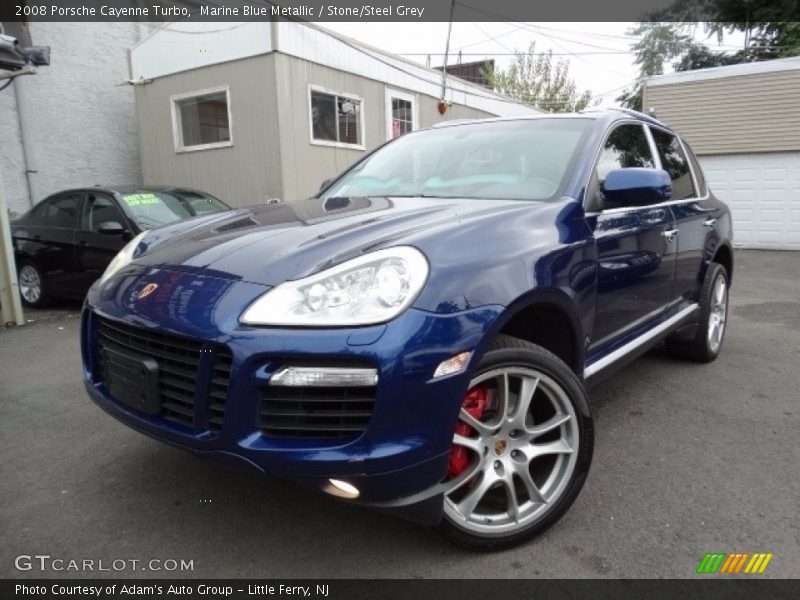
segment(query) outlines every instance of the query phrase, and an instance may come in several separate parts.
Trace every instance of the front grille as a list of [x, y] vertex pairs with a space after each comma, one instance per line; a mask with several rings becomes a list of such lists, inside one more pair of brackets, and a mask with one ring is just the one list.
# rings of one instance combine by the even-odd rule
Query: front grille
[[373, 414], [375, 395], [375, 387], [304, 387], [300, 388], [271, 386], [263, 391], [260, 410], [260, 429], [263, 435], [274, 437], [321, 438], [342, 440], [358, 437], [366, 428]]
[[[209, 429], [219, 430], [222, 425], [232, 355], [227, 349], [208, 346], [202, 342], [137, 327], [96, 316], [97, 361], [94, 376], [99, 382], [113, 379], [115, 363], [104, 358], [103, 348], [130, 353], [135, 356], [146, 357], [155, 360], [158, 366], [158, 392], [161, 402], [161, 418], [192, 428], [200, 428], [205, 425], [198, 422], [198, 412], [195, 406], [195, 390], [199, 385], [202, 391], [209, 390]], [[211, 382], [198, 382], [198, 376], [202, 359], [210, 353], [214, 353], [213, 376]]]
[[209, 394], [209, 402], [208, 423], [210, 431], [219, 431], [222, 427], [224, 420], [228, 390], [232, 364], [232, 356], [229, 350], [221, 348], [216, 352], [212, 370], [212, 376]]

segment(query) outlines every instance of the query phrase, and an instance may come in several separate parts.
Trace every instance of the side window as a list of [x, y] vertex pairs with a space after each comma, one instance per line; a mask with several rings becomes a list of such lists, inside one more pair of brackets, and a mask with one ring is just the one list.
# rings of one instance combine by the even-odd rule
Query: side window
[[621, 168], [642, 167], [654, 168], [655, 164], [647, 137], [642, 125], [635, 124], [623, 124], [614, 129], [608, 137], [600, 154], [596, 170], [598, 182], [602, 183], [610, 171]]
[[698, 160], [692, 149], [684, 142], [684, 147], [687, 151], [695, 176], [698, 188], [697, 192], [700, 197], [705, 196], [708, 192], [707, 182]]
[[684, 153], [679, 141], [675, 136], [663, 130], [650, 127], [661, 161], [663, 169], [667, 171], [672, 181], [672, 194], [671, 199], [678, 200], [692, 198], [697, 196], [692, 178], [688, 160]]
[[123, 215], [112, 198], [105, 195], [93, 194], [89, 194], [85, 204], [82, 219], [82, 229], [88, 231], [99, 232], [99, 227], [102, 223], [114, 221], [124, 226], [125, 222]]
[[76, 224], [80, 199], [80, 194], [76, 193], [57, 196], [46, 200], [39, 204], [32, 212], [32, 224], [42, 226], [68, 228], [74, 228]]

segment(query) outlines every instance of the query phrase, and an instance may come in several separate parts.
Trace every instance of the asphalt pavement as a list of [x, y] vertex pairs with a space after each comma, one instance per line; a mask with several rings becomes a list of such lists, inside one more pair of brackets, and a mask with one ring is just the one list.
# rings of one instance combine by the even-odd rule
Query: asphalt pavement
[[[654, 350], [591, 391], [597, 434], [592, 472], [577, 502], [558, 524], [531, 543], [499, 553], [474, 553], [452, 546], [423, 527], [337, 502], [294, 485], [214, 465], [148, 438], [118, 423], [88, 400], [80, 377], [77, 306], [43, 312], [28, 311], [29, 325], [0, 331], [0, 577], [284, 577], [455, 578], [692, 577], [706, 552], [772, 552], [774, 556], [763, 577], [800, 577], [800, 285], [797, 252], [737, 251], [728, 331], [721, 357], [709, 366], [680, 362]], [[14, 558], [37, 553], [68, 560], [127, 561], [124, 570], [101, 572], [17, 570]], [[140, 565], [154, 559], [192, 561], [193, 571], [142, 571]]]

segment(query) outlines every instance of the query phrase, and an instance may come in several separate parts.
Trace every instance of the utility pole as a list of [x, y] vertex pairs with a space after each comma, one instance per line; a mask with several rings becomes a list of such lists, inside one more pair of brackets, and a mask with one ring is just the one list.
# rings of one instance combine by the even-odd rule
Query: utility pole
[[2, 308], [3, 325], [13, 324], [20, 325], [24, 323], [24, 316], [22, 311], [10, 229], [9, 218], [5, 199], [2, 173], [0, 173], [0, 301]]

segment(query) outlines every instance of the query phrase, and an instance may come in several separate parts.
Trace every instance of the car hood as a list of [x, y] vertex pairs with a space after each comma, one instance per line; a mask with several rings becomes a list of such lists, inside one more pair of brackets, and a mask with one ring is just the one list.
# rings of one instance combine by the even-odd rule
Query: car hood
[[544, 203], [496, 200], [371, 197], [354, 198], [308, 199], [294, 202], [266, 205], [215, 214], [151, 231], [145, 237], [133, 262], [137, 265], [185, 271], [202, 271], [203, 274], [269, 285], [275, 285], [319, 271], [366, 252], [389, 246], [407, 244], [418, 246], [425, 252], [425, 240], [435, 237], [440, 241], [447, 231], [478, 220], [491, 219], [521, 211], [529, 212], [535, 204], [544, 208]]

